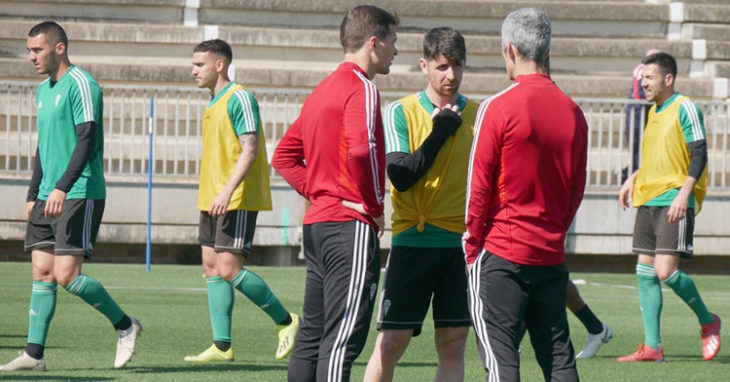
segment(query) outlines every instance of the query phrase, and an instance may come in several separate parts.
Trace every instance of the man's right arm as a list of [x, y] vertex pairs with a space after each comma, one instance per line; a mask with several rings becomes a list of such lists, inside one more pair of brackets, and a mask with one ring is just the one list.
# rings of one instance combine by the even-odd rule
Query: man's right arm
[[40, 156], [38, 147], [37, 146], [34, 162], [34, 167], [26, 199], [26, 202], [34, 202], [37, 198], [39, 192], [39, 188], [43, 175]]
[[43, 177], [43, 172], [41, 164], [41, 160], [38, 147], [37, 146], [34, 162], [34, 167], [26, 199], [25, 219], [28, 220], [29, 218], [30, 212], [34, 205], [37, 198], [39, 192], [39, 188]]
[[299, 117], [289, 128], [281, 139], [274, 152], [271, 163], [272, 167], [301, 195], [307, 198], [306, 189], [306, 165], [304, 159], [304, 152], [301, 128], [301, 117]]
[[[404, 192], [420, 179], [428, 170], [433, 163], [439, 151], [445, 142], [459, 127], [462, 121], [460, 116], [454, 111], [450, 109], [444, 109], [433, 117], [433, 127], [432, 131], [420, 147], [410, 154], [399, 152], [389, 152], [386, 158], [386, 162], [387, 172], [393, 186], [399, 191]], [[385, 125], [391, 121], [384, 121]], [[390, 130], [386, 126], [386, 131]], [[405, 128], [407, 132], [407, 126]]]

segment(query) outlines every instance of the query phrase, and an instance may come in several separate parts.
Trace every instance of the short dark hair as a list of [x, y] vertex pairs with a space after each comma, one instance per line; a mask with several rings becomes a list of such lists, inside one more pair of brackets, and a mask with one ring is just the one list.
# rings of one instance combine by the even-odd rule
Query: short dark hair
[[677, 64], [675, 58], [669, 54], [664, 52], [659, 52], [646, 57], [642, 60], [642, 64], [646, 65], [651, 64], [657, 64], [660, 70], [663, 75], [672, 74], [675, 78], [677, 74]]
[[368, 38], [375, 35], [378, 39], [383, 40], [389, 35], [391, 26], [397, 26], [399, 22], [398, 16], [390, 13], [378, 7], [370, 5], [361, 5], [353, 7], [349, 10], [343, 19], [340, 28], [340, 38], [341, 44], [346, 53], [356, 51], [361, 48]]
[[44, 34], [49, 43], [54, 44], [59, 43], [63, 43], [68, 49], [68, 41], [67, 36], [64, 30], [60, 25], [53, 21], [44, 21], [32, 27], [28, 33], [28, 37], [36, 37], [41, 34]]
[[460, 65], [464, 63], [466, 58], [466, 52], [465, 41], [462, 35], [456, 30], [450, 27], [438, 27], [432, 29], [426, 33], [423, 43], [423, 57], [427, 59], [436, 59], [439, 55], [443, 55], [450, 63]]
[[231, 47], [226, 41], [219, 39], [213, 39], [211, 40], [206, 40], [200, 43], [194, 48], [193, 53], [202, 52], [210, 52], [217, 55], [221, 57], [225, 60], [226, 64], [231, 64], [233, 56]]

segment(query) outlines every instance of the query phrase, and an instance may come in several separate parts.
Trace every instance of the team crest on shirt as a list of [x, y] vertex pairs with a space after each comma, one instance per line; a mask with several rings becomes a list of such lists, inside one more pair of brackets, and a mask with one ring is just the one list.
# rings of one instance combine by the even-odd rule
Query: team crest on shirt
[[37, 108], [39, 109], [43, 107], [43, 103], [42, 100], [38, 103]]
[[61, 94], [58, 94], [56, 97], [55, 101], [55, 105], [53, 106], [57, 107], [61, 99]]

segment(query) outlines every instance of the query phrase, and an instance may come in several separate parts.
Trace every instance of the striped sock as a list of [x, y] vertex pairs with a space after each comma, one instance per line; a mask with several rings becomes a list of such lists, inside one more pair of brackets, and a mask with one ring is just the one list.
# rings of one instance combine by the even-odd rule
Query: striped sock
[[283, 306], [264, 281], [257, 275], [243, 268], [240, 273], [233, 278], [230, 282], [232, 286], [240, 291], [254, 303], [267, 313], [274, 321], [277, 324], [281, 323], [289, 317], [289, 312]]
[[84, 274], [79, 274], [66, 288], [67, 291], [78, 296], [87, 303], [104, 315], [113, 325], [119, 322], [124, 318], [125, 314], [100, 283], [92, 277]]
[[714, 318], [707, 309], [692, 279], [686, 274], [680, 270], [676, 270], [672, 275], [663, 281], [665, 285], [669, 286], [693, 311], [697, 316], [700, 324], [708, 324], [714, 322]]
[[40, 281], [33, 281], [32, 286], [32, 292], [30, 301], [29, 318], [29, 324], [27, 342], [30, 344], [45, 345], [46, 340], [51, 321], [54, 315], [55, 311], [57, 296], [57, 283], [48, 283]]
[[208, 300], [210, 317], [214, 341], [231, 342], [231, 329], [232, 313], [234, 302], [233, 290], [230, 284], [224, 280], [219, 276], [215, 276], [206, 278], [208, 293]]
[[640, 306], [644, 325], [645, 339], [645, 343], [656, 350], [659, 350], [660, 338], [660, 319], [663, 301], [660, 281], [656, 274], [653, 266], [648, 264], [637, 263], [636, 269], [639, 294]]

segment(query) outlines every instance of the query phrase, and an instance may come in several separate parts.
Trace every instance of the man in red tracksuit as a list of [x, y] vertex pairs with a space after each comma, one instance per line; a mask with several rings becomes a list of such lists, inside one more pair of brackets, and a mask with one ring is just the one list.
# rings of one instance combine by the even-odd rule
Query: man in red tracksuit
[[380, 270], [379, 235], [383, 225], [385, 151], [379, 94], [372, 80], [376, 74], [386, 74], [397, 51], [395, 47], [397, 18], [378, 7], [363, 5], [350, 9], [341, 24], [340, 35], [345, 54], [343, 63], [317, 86], [304, 104], [299, 117], [290, 127], [275, 150], [272, 165], [296, 191], [306, 198], [311, 204], [304, 218], [303, 237], [307, 272], [302, 322], [288, 366], [288, 381], [349, 381], [351, 366], [365, 344], [373, 310]]
[[578, 381], [574, 352], [570, 339], [565, 307], [568, 272], [564, 262], [564, 238], [583, 196], [586, 173], [587, 126], [581, 109], [553, 83], [549, 75], [550, 22], [545, 12], [532, 8], [523, 8], [509, 14], [502, 25], [502, 48], [507, 71], [514, 83], [502, 92], [483, 102], [477, 115], [467, 183], [466, 231], [463, 240], [468, 270], [469, 293], [473, 324], [478, 339], [480, 355], [488, 372], [487, 381], [519, 381], [518, 346], [526, 329], [546, 381]]

